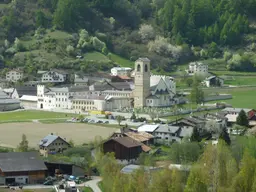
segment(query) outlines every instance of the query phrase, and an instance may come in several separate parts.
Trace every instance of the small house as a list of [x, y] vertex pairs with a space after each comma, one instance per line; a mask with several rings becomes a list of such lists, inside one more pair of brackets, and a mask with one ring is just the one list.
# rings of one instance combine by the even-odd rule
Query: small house
[[6, 80], [12, 82], [16, 82], [23, 79], [23, 75], [24, 75], [23, 71], [20, 69], [15, 69], [8, 71], [6, 74]]
[[211, 77], [207, 77], [203, 82], [204, 83], [206, 87], [222, 87], [224, 84], [224, 79], [221, 78], [216, 76], [209, 76]]
[[49, 154], [51, 154], [62, 153], [62, 152], [70, 147], [71, 147], [69, 143], [66, 140], [59, 136], [55, 135], [51, 133], [41, 140], [39, 144], [39, 150], [41, 155], [46, 156]]

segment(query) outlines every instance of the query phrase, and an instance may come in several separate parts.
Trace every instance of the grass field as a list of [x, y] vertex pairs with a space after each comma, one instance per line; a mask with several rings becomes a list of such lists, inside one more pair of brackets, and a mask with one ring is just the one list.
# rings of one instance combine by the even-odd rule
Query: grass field
[[[224, 100], [223, 102], [227, 102], [226, 103], [230, 104], [234, 107], [241, 108], [255, 108], [256, 110], [256, 101], [255, 103], [256, 95], [256, 88], [236, 88], [232, 89], [222, 90], [217, 90], [213, 92], [232, 94], [232, 96], [233, 98], [229, 100]], [[216, 103], [217, 101], [215, 101], [213, 102], [209, 102], [212, 103]], [[205, 91], [207, 92], [211, 91], [209, 90]], [[222, 102], [221, 100], [217, 102]]]
[[94, 140], [96, 136], [101, 136], [102, 138], [106, 138], [110, 136], [117, 128], [113, 128], [89, 124], [71, 123], [47, 124], [38, 123], [34, 123], [30, 122], [31, 123], [14, 123], [0, 124], [0, 132], [3, 134], [0, 134], [0, 145], [7, 147], [15, 148], [19, 144], [21, 140], [22, 134], [26, 135], [29, 142], [29, 146], [33, 147], [37, 147], [39, 142], [43, 138], [47, 135], [51, 133], [58, 135], [64, 138], [68, 141], [72, 139], [76, 145], [80, 145], [84, 143], [87, 143]]
[[227, 80], [225, 80], [225, 84], [230, 85], [238, 85], [236, 86], [243, 85], [256, 85], [256, 76], [233, 76], [233, 77]]
[[113, 53], [111, 53], [111, 60], [119, 64], [120, 66], [125, 67], [129, 67], [133, 68], [134, 66], [134, 62], [126, 59], [117, 55]]
[[58, 40], [62, 40], [66, 39], [70, 37], [70, 34], [66, 32], [57, 30], [53, 31], [47, 30], [46, 33], [46, 37], [49, 36], [54, 39]]
[[84, 58], [86, 59], [84, 60], [88, 60], [103, 61], [109, 61], [108, 57], [107, 57], [101, 53], [97, 52], [88, 52], [90, 53], [86, 53]]
[[44, 119], [48, 120], [50, 119], [67, 118], [76, 116], [78, 115], [67, 113], [60, 113], [44, 111], [34, 110], [29, 110], [25, 111], [20, 111], [8, 112], [0, 113], [0, 122], [11, 121], [18, 121], [37, 120]]

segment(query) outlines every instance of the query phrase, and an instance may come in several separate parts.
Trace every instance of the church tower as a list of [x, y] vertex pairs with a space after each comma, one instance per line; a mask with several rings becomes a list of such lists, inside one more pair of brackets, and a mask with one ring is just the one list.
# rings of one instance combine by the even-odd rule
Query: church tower
[[135, 61], [135, 67], [134, 86], [135, 86], [133, 96], [134, 94], [134, 107], [136, 108], [141, 107], [145, 107], [146, 105], [146, 99], [150, 94], [150, 60], [147, 58], [139, 58], [139, 59]]

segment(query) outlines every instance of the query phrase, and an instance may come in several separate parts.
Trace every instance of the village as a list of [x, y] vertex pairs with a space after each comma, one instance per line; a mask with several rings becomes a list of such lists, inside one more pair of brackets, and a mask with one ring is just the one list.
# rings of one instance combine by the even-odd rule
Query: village
[[[8, 114], [12, 116], [16, 110], [20, 113], [30, 111], [37, 113], [43, 112], [62, 113], [61, 125], [57, 123], [51, 122], [55, 126], [60, 126], [65, 124], [74, 126], [82, 124], [84, 131], [91, 125], [100, 126], [107, 126], [113, 128], [103, 135], [99, 133], [88, 137], [101, 136], [98, 140], [85, 145], [78, 144], [75, 134], [70, 129], [64, 137], [62, 131], [54, 132], [49, 131], [47, 135], [40, 135], [36, 145], [29, 146], [30, 142], [21, 130], [22, 140], [17, 149], [7, 150], [0, 154], [0, 185], [12, 187], [36, 185], [43, 188], [47, 186], [55, 187], [56, 191], [61, 191], [57, 186], [62, 180], [73, 181], [78, 185], [91, 179], [96, 181], [91, 188], [95, 191], [100, 190], [97, 184], [101, 179], [96, 166], [89, 166], [88, 162], [96, 162], [98, 151], [103, 155], [112, 153], [117, 161], [123, 168], [119, 171], [123, 174], [129, 174], [143, 166], [150, 171], [157, 171], [166, 167], [171, 170], [176, 169], [186, 172], [190, 170], [191, 162], [186, 163], [165, 161], [168, 151], [177, 143], [197, 143], [217, 145], [220, 138], [230, 145], [233, 136], [254, 135], [256, 128], [256, 109], [236, 108], [224, 102], [217, 102], [213, 104], [207, 104], [207, 101], [217, 101], [232, 98], [231, 94], [219, 94], [200, 97], [200, 91], [196, 92], [195, 103], [189, 99], [193, 92], [177, 90], [175, 78], [168, 76], [155, 75], [151, 73], [149, 58], [140, 58], [135, 61], [134, 68], [114, 67], [110, 73], [89, 74], [73, 74], [71, 79], [70, 74], [60, 70], [38, 71], [40, 78], [36, 81], [22, 81], [25, 75], [18, 69], [13, 69], [6, 73], [6, 80], [1, 80], [0, 99], [0, 110], [2, 114]], [[197, 61], [189, 64], [186, 74], [196, 79], [201, 79], [196, 88], [201, 87], [220, 87], [224, 86], [224, 80], [208, 71], [208, 66]], [[161, 159], [152, 166], [144, 166], [141, 160], [145, 155], [152, 159]], [[38, 127], [39, 119], [34, 119], [32, 127]], [[83, 157], [84, 152], [89, 157]], [[47, 125], [40, 124], [42, 128]], [[168, 115], [171, 119], [165, 119]], [[69, 135], [69, 140], [65, 137]]]

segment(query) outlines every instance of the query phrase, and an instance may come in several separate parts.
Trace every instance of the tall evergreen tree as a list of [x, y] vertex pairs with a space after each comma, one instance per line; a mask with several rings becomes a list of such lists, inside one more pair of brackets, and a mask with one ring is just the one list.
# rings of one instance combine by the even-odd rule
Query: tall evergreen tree
[[241, 126], [245, 126], [248, 127], [249, 123], [249, 122], [246, 112], [243, 110], [242, 109], [239, 113], [239, 114], [236, 120], [236, 124]]

